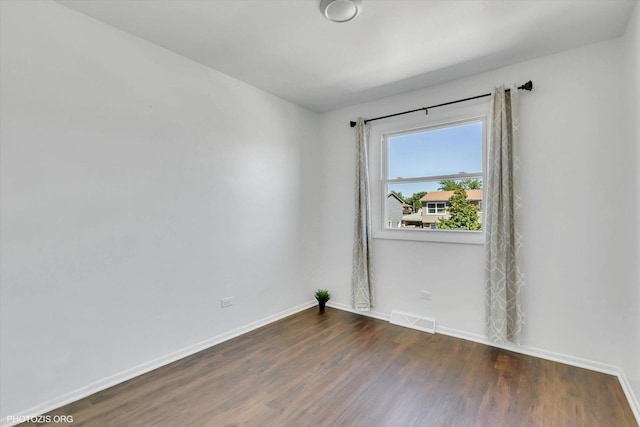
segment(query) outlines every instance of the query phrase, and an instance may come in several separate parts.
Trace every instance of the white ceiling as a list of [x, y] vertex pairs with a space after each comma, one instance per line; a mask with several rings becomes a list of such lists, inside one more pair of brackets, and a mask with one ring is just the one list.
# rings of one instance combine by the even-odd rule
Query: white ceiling
[[319, 0], [58, 0], [62, 4], [278, 96], [317, 112], [322, 112], [419, 88], [622, 35], [636, 0], [363, 0], [363, 12], [355, 20], [347, 23], [333, 23], [323, 18], [319, 9]]

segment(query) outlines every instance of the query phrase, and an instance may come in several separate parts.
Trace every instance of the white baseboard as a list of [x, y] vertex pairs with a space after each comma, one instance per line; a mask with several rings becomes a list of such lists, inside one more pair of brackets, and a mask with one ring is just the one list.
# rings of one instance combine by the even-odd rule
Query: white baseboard
[[385, 321], [389, 321], [390, 315], [375, 311], [358, 311], [354, 309], [350, 306], [345, 304], [328, 301], [326, 305], [330, 307], [336, 308], [341, 310], [363, 315]]
[[[486, 336], [437, 325], [436, 332], [441, 334], [463, 339], [543, 359], [553, 361], [594, 371], [616, 376], [618, 379], [638, 424], [640, 425], [640, 406], [631, 386], [622, 369], [617, 366], [536, 348], [527, 346], [519, 346], [511, 344], [498, 345], [489, 341], [488, 337]], [[381, 320], [388, 321], [391, 315], [375, 311], [361, 312], [355, 310], [346, 304], [332, 302], [327, 304], [328, 306], [374, 318]]]
[[[15, 414], [9, 414], [9, 416], [28, 417], [44, 414], [58, 408], [146, 373], [236, 337], [311, 307], [317, 304], [314, 300], [296, 306], [278, 313], [192, 345], [179, 350], [94, 382], [86, 386], [72, 391], [61, 396]], [[3, 416], [1, 427], [6, 427], [14, 425], [19, 423], [7, 423], [7, 416]]]
[[625, 394], [637, 421], [637, 422], [640, 427], [640, 404], [638, 401], [638, 396], [635, 395], [631, 386], [628, 380], [622, 369], [620, 369], [618, 375], [619, 380]]
[[441, 334], [455, 337], [511, 351], [544, 359], [591, 370], [612, 375], [617, 375], [620, 369], [616, 366], [590, 360], [567, 355], [537, 348], [528, 346], [520, 346], [513, 344], [498, 344], [490, 342], [488, 337], [476, 334], [441, 326], [437, 326], [436, 332]]

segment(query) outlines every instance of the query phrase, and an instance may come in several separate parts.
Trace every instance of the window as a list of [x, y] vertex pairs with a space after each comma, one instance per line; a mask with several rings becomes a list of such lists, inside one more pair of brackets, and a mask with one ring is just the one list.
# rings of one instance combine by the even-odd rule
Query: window
[[430, 214], [445, 214], [445, 203], [427, 203], [427, 208], [428, 208], [427, 212]]
[[[411, 227], [416, 233], [434, 229], [451, 231], [456, 230], [479, 231], [482, 227], [482, 219], [479, 204], [482, 200], [483, 164], [483, 121], [473, 120], [442, 125], [393, 134], [385, 135], [386, 154], [384, 165], [387, 173], [382, 182], [388, 194], [394, 194], [399, 203], [413, 204], [416, 209], [422, 208], [422, 227]], [[406, 216], [396, 215], [395, 221], [387, 222], [387, 228], [401, 228], [407, 225]], [[393, 215], [392, 207], [388, 206], [386, 214], [389, 219]]]
[[[485, 137], [487, 103], [467, 109], [474, 113], [453, 115], [451, 111], [438, 117], [428, 116], [390, 123], [372, 125], [370, 170], [373, 205], [374, 238], [381, 238], [468, 243], [484, 243], [482, 204], [484, 196], [483, 192]], [[403, 203], [412, 207], [412, 213], [407, 214], [398, 208]], [[392, 200], [393, 203], [380, 203], [384, 200]]]

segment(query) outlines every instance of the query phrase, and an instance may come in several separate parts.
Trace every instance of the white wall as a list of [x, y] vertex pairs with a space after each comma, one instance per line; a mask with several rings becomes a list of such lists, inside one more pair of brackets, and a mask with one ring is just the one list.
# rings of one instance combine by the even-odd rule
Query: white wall
[[640, 399], [640, 261], [640, 210], [640, 113], [638, 104], [640, 99], [640, 7], [637, 3], [624, 36], [626, 61], [625, 68], [626, 73], [622, 90], [630, 94], [627, 120], [630, 125], [630, 139], [635, 140], [636, 154], [636, 181], [635, 193], [636, 197], [635, 224], [636, 245], [635, 252], [635, 280], [629, 283], [629, 286], [625, 316], [621, 325], [623, 332], [622, 340], [623, 346], [623, 355], [622, 366], [637, 399]]
[[[301, 193], [306, 185], [304, 171], [313, 159], [319, 128], [317, 115], [50, 1], [1, 1], [1, 113], [1, 248], [2, 418], [47, 402], [104, 378], [311, 300], [309, 289], [302, 284], [300, 267], [310, 264], [299, 252], [301, 240], [310, 237], [299, 216], [311, 196]], [[221, 310], [220, 298], [234, 296], [235, 306]]]
[[[525, 346], [617, 366], [621, 364], [621, 307], [627, 298], [636, 260], [634, 236], [627, 227], [635, 222], [635, 195], [629, 183], [636, 180], [635, 149], [630, 141], [623, 99], [628, 96], [620, 84], [622, 79], [623, 45], [620, 38], [417, 91], [323, 114], [323, 138], [325, 149], [324, 198], [333, 202], [326, 204], [324, 232], [319, 251], [322, 263], [328, 267], [317, 278], [317, 286], [328, 285], [335, 295], [333, 302], [350, 305], [350, 291], [352, 216], [336, 211], [335, 206], [351, 207], [353, 198], [353, 131], [347, 124], [359, 116], [373, 117], [484, 93], [497, 84], [534, 80], [534, 92], [521, 94], [522, 179], [524, 208], [525, 260], [527, 283], [525, 304], [527, 325], [524, 341]], [[381, 240], [374, 240], [374, 263], [377, 294], [376, 312], [387, 314], [394, 309], [435, 317], [440, 326], [484, 337], [483, 247], [479, 246]], [[433, 292], [433, 302], [418, 301], [419, 288]], [[428, 114], [433, 118], [439, 110], [431, 110]]]

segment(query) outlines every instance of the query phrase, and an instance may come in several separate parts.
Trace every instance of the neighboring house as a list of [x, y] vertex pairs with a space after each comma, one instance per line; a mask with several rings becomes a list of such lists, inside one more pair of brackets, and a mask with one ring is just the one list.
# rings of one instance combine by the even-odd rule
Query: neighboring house
[[391, 192], [387, 194], [386, 209], [386, 216], [385, 221], [386, 227], [391, 228], [397, 228], [402, 225], [403, 215], [410, 214], [412, 211], [412, 207], [406, 203], [398, 196], [395, 193]]
[[[428, 193], [420, 199], [422, 208], [422, 227], [434, 229], [439, 218], [448, 218], [447, 208], [449, 199], [454, 195], [454, 191], [437, 191]], [[466, 190], [467, 197], [473, 205], [482, 205], [483, 189], [477, 189], [475, 190]], [[478, 213], [479, 221], [482, 222], [482, 211]]]

